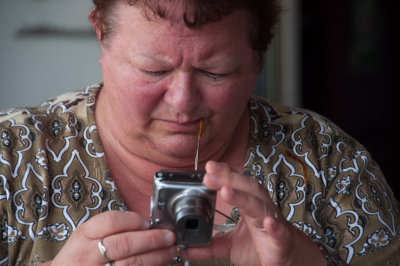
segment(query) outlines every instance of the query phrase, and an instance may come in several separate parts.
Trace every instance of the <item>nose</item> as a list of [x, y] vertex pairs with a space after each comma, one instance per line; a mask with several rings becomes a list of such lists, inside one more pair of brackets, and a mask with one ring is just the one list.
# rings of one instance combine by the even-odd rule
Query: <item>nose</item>
[[196, 86], [196, 83], [192, 73], [188, 72], [176, 72], [173, 76], [164, 95], [164, 100], [177, 111], [181, 113], [190, 114], [196, 107], [200, 102], [200, 93]]

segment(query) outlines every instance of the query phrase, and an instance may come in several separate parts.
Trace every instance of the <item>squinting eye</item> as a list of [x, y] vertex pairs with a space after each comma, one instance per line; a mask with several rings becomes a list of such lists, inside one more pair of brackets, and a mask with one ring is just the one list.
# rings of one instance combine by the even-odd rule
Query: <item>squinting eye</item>
[[159, 71], [150, 71], [142, 69], [140, 69], [140, 71], [147, 75], [155, 77], [158, 77], [163, 75], [167, 73], [168, 72], [167, 70]]
[[224, 77], [228, 74], [218, 74], [206, 71], [201, 71], [203, 74], [210, 78], [214, 80], [216, 80], [220, 78]]

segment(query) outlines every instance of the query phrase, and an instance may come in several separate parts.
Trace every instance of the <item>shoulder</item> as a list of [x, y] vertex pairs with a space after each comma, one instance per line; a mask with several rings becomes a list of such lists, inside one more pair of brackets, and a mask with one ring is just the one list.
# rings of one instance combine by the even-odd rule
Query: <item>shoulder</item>
[[0, 261], [7, 256], [11, 265], [20, 258], [24, 258], [21, 264], [34, 263], [29, 260], [40, 254], [41, 259], [51, 259], [76, 227], [82, 222], [104, 210], [108, 210], [119, 198], [112, 180], [109, 176], [107, 166], [103, 156], [101, 143], [97, 133], [94, 114], [94, 108], [95, 98], [101, 86], [100, 84], [64, 94], [49, 100], [40, 105], [10, 110], [1, 113], [0, 122], [0, 214], [0, 229], [15, 236], [8, 236], [5, 246], [0, 242], [0, 247], [8, 246], [9, 253], [5, 254], [8, 248], [0, 248]]
[[371, 257], [380, 254], [396, 261], [400, 245], [399, 228], [399, 205], [386, 181], [382, 172], [365, 147], [324, 116], [308, 110], [268, 103], [263, 99], [258, 98], [250, 100], [251, 130], [247, 166], [246, 170], [268, 189], [274, 202], [279, 206], [287, 219], [302, 230], [312, 232], [311, 236], [324, 242], [339, 251], [343, 259], [359, 264], [369, 262]]
[[[330, 186], [335, 180], [335, 178], [328, 178], [325, 183], [324, 177], [332, 176], [332, 172], [336, 172], [335, 177], [343, 176], [346, 171], [354, 170], [356, 175], [358, 169], [363, 168], [362, 165], [369, 164], [376, 169], [380, 169], [364, 146], [355, 139], [349, 135], [333, 122], [320, 114], [305, 109], [288, 107], [277, 104], [272, 104], [261, 98], [255, 98], [250, 101], [251, 130], [249, 138], [249, 150], [260, 157], [262, 164], [275, 166], [283, 160], [287, 163], [292, 160], [296, 161], [300, 160], [307, 171], [315, 177], [317, 181], [323, 181], [324, 186]], [[341, 175], [337, 174], [340, 170]]]
[[40, 162], [46, 150], [50, 150], [49, 145], [59, 146], [72, 137], [77, 137], [79, 133], [85, 125], [94, 123], [94, 107], [95, 97], [98, 91], [101, 87], [101, 83], [85, 88], [67, 93], [46, 101], [40, 105], [20, 108], [15, 108], [0, 112], [0, 166], [16, 170], [21, 163], [22, 158], [33, 158], [38, 157]]
[[101, 84], [97, 84], [88, 87], [63, 94], [48, 100], [39, 105], [35, 106], [13, 108], [0, 112], [0, 135], [1, 137], [0, 146], [9, 147], [12, 135], [17, 138], [23, 131], [29, 131], [28, 128], [32, 131], [36, 131], [42, 133], [46, 133], [44, 129], [49, 128], [53, 129], [52, 133], [57, 135], [61, 126], [71, 124], [79, 117], [86, 118], [87, 116], [88, 109], [94, 109], [94, 100], [97, 93], [101, 86]]
[[10, 108], [0, 112], [0, 124], [3, 124], [7, 121], [14, 121], [17, 123], [24, 123], [27, 119], [44, 114], [50, 113], [56, 109], [59, 108], [63, 109], [64, 111], [69, 109], [73, 110], [76, 109], [82, 105], [89, 106], [94, 104], [94, 99], [103, 84], [98, 83], [91, 86], [65, 93], [53, 98], [49, 99], [45, 101], [39, 105], [34, 106], [22, 107]]
[[[332, 121], [322, 115], [307, 109], [286, 106], [279, 104], [267, 102], [264, 98], [258, 97], [250, 99], [249, 106], [251, 121], [251, 129], [252, 137], [256, 142], [263, 143], [267, 140], [271, 139], [271, 136], [281, 137], [285, 137], [286, 148], [292, 149], [297, 140], [301, 139], [302, 146], [309, 146], [313, 147], [324, 146], [324, 142], [328, 137], [332, 144], [342, 142], [353, 147], [361, 145], [355, 139], [350, 136]], [[364, 149], [362, 146], [358, 148]]]
[[252, 118], [254, 122], [261, 123], [266, 123], [270, 124], [277, 123], [288, 126], [292, 125], [293, 126], [298, 125], [302, 126], [307, 121], [308, 125], [318, 125], [322, 123], [325, 124], [329, 124], [333, 126], [337, 129], [338, 127], [331, 121], [322, 115], [307, 109], [295, 107], [291, 107], [275, 103], [270, 103], [265, 99], [261, 97], [253, 97], [249, 102], [249, 107]]

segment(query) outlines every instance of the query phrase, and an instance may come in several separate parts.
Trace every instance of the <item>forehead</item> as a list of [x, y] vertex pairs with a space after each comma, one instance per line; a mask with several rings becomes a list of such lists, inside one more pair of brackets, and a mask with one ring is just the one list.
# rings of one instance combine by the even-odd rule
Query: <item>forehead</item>
[[[162, 8], [166, 17], [160, 17], [148, 9], [137, 5], [132, 6], [123, 1], [117, 1], [113, 13], [113, 30], [116, 35], [129, 33], [123, 31], [129, 29], [138, 33], [140, 29], [145, 28], [153, 37], [171, 34], [184, 37], [197, 36], [213, 35], [217, 37], [221, 35], [236, 35], [235, 38], [246, 34], [248, 38], [249, 16], [247, 11], [242, 9], [238, 10], [234, 10], [229, 16], [223, 16], [221, 20], [216, 22], [212, 21], [204, 24], [199, 24], [194, 27], [189, 27], [184, 21], [184, 15], [186, 11], [181, 1], [161, 1], [163, 4]], [[190, 14], [187, 15], [190, 21]]]
[[[224, 17], [220, 21], [207, 23], [194, 28], [188, 28], [182, 20], [167, 19], [156, 16], [149, 17], [144, 14], [142, 9], [125, 4], [121, 4], [115, 7], [114, 14], [115, 19], [114, 28], [114, 32], [108, 41], [111, 46], [121, 57], [124, 56], [129, 61], [133, 60], [140, 54], [159, 59], [170, 64], [179, 64], [183, 62], [196, 66], [226, 65], [228, 61], [240, 62], [244, 61], [247, 56], [253, 56], [253, 51], [248, 32], [247, 13], [242, 10], [236, 10], [229, 15]], [[178, 9], [174, 12], [179, 13]]]

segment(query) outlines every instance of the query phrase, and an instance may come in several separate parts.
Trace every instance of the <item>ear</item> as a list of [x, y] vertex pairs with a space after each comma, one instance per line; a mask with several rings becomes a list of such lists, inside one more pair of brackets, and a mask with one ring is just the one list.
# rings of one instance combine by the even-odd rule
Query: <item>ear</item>
[[95, 15], [95, 8], [92, 8], [88, 15], [89, 21], [90, 21], [92, 25], [95, 30], [96, 35], [98, 40], [101, 42], [102, 40], [102, 32], [98, 24], [98, 21]]

